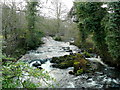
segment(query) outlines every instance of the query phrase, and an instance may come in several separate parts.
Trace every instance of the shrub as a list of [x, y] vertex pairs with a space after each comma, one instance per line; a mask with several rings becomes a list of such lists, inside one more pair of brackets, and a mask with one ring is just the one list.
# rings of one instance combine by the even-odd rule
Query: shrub
[[62, 41], [61, 37], [60, 36], [56, 36], [55, 38], [54, 36], [54, 40], [58, 41]]
[[[33, 83], [30, 79], [30, 77], [33, 77], [39, 79], [39, 80], [42, 79], [47, 82], [49, 80], [55, 80], [49, 76], [48, 72], [44, 72], [44, 70], [36, 69], [38, 68], [29, 67], [29, 65], [22, 62], [18, 62], [14, 63], [12, 62], [8, 63], [7, 61], [7, 64], [3, 65], [2, 68], [2, 77], [3, 75], [2, 80], [2, 88], [19, 88], [17, 87], [24, 88], [36, 88], [42, 84], [40, 83]], [[21, 79], [25, 77], [24, 73], [25, 73], [29, 74], [27, 75], [29, 78], [25, 80]], [[46, 83], [49, 87], [52, 86], [51, 84], [47, 83]]]

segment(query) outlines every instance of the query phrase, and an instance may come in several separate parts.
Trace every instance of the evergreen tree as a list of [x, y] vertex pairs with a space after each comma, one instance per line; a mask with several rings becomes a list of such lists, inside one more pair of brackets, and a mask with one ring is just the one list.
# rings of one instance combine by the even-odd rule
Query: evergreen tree
[[30, 49], [35, 47], [37, 44], [37, 40], [36, 36], [35, 36], [37, 32], [36, 31], [36, 24], [37, 10], [38, 12], [37, 7], [38, 3], [39, 2], [35, 1], [29, 0], [31, 1], [27, 1], [27, 7], [26, 16], [28, 23], [28, 30], [26, 42], [28, 49], [30, 48]]
[[93, 39], [95, 43], [97, 49], [102, 56], [103, 57], [105, 58], [108, 53], [107, 52], [107, 47], [105, 39], [106, 35], [104, 28], [101, 24], [102, 20], [105, 16], [107, 12], [105, 8], [100, 7], [104, 4], [100, 2], [77, 2], [74, 4], [75, 6], [76, 13], [75, 14], [77, 15], [79, 27], [81, 32], [82, 32], [81, 35], [82, 33], [81, 37], [83, 41], [82, 42], [85, 40], [86, 35], [90, 34], [91, 32], [93, 35]]
[[120, 1], [118, 2], [112, 2], [108, 4], [109, 12], [110, 10], [109, 16], [109, 20], [106, 26], [107, 35], [106, 39], [108, 46], [109, 51], [114, 60], [115, 61], [111, 61], [114, 63], [118, 65], [120, 65]]

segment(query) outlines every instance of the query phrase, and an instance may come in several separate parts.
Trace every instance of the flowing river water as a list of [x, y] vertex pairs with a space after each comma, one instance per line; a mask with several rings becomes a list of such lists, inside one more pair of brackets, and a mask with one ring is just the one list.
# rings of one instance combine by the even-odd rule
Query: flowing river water
[[[53, 57], [57, 57], [71, 54], [64, 49], [69, 47], [72, 51], [73, 53], [77, 53], [79, 50], [79, 48], [73, 45], [69, 45], [71, 44], [68, 42], [61, 42], [53, 40], [52, 37], [44, 37], [42, 39], [44, 43], [42, 46], [38, 47], [38, 49], [36, 50], [32, 50], [30, 51], [21, 58], [20, 60], [24, 61], [28, 61], [31, 62], [30, 65], [31, 67], [35, 59], [36, 60], [48, 60], [43, 64], [41, 66], [42, 68], [49, 72], [50, 76], [55, 78], [56, 80], [56, 82], [49, 82], [51, 83], [55, 84], [53, 85], [60, 83], [54, 87], [61, 88], [103, 88], [120, 87], [120, 76], [119, 71], [112, 67], [109, 67], [104, 64], [106, 66], [102, 66], [100, 69], [100, 71], [90, 74], [83, 74], [78, 76], [70, 75], [68, 72], [74, 69], [72, 68], [74, 67], [70, 67], [67, 69], [60, 69], [51, 67], [52, 64], [49, 59]], [[103, 63], [102, 61], [101, 63]]]

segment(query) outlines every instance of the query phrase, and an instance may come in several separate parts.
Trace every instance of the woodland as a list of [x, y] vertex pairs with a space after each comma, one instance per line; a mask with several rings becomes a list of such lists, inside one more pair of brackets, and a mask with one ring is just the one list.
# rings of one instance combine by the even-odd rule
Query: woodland
[[[70, 67], [73, 67], [73, 70], [69, 71], [68, 75], [80, 76], [84, 74], [90, 74], [94, 76], [94, 74], [98, 69], [102, 67], [101, 71], [98, 72], [103, 72], [103, 68], [114, 67], [114, 70], [110, 72], [111, 73], [114, 74], [114, 71], [118, 74], [118, 76], [112, 77], [111, 83], [104, 84], [102, 88], [109, 88], [114, 87], [120, 88], [120, 77], [119, 73], [120, 63], [120, 1], [116, 2], [79, 2], [75, 0], [73, 1], [73, 5], [69, 11], [66, 8], [63, 3], [59, 0], [52, 0], [52, 7], [48, 9], [54, 10], [53, 17], [46, 17], [42, 14], [41, 9], [43, 8], [43, 4], [41, 0], [24, 0], [25, 5], [21, 2], [1, 2], [0, 7], [1, 5], [2, 11], [2, 35], [0, 35], [0, 39], [2, 39], [1, 48], [2, 46], [1, 64], [2, 70], [0, 71], [2, 75], [0, 79], [2, 85], [2, 89], [7, 88], [41, 88], [44, 82], [46, 86], [43, 88], [58, 88], [56, 87], [62, 88], [62, 81], [58, 84], [53, 84], [49, 81], [57, 82], [54, 77], [51, 77], [48, 72], [41, 68], [37, 67], [42, 65], [38, 63], [33, 65], [32, 68], [25, 60], [21, 62], [21, 58], [27, 54], [32, 50], [37, 51], [39, 47], [41, 48], [45, 46], [49, 42], [43, 40], [44, 37], [49, 37], [53, 39], [49, 45], [54, 42], [59, 43], [65, 42], [63, 43], [69, 42], [70, 44], [79, 48], [79, 50], [77, 53], [73, 53], [68, 46], [64, 46], [63, 50], [69, 50], [65, 52], [70, 52], [70, 55], [63, 55], [54, 57], [54, 54], [50, 59], [50, 63], [53, 63], [52, 68], [58, 68], [61, 70], [65, 70]], [[26, 74], [23, 75], [23, 71], [27, 73], [28, 77], [41, 78], [42, 82], [35, 83], [35, 78], [32, 82], [30, 79], [31, 78], [23, 80], [23, 78]], [[103, 66], [97, 62], [94, 63], [86, 58], [94, 58], [98, 60], [99, 55], [103, 63]], [[77, 85], [73, 88], [83, 88], [82, 83]], [[27, 60], [31, 62], [35, 59], [33, 59]], [[89, 88], [99, 88], [94, 86]], [[57, 55], [61, 54], [56, 51]], [[42, 62], [45, 63], [47, 58]], [[112, 79], [115, 84], [113, 86]], [[58, 46], [54, 46], [53, 49], [57, 47]], [[109, 72], [108, 69], [105, 74]], [[38, 57], [42, 57], [41, 54]], [[41, 50], [38, 54], [43, 51]], [[71, 85], [70, 89], [73, 86]], [[88, 88], [87, 86], [83, 87]], [[114, 82], [116, 79], [116, 83]], [[96, 53], [96, 58], [95, 56]]]

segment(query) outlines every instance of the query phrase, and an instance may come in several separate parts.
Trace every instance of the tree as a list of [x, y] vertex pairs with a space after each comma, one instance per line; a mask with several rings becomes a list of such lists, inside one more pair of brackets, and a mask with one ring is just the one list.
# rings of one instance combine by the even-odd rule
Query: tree
[[38, 3], [39, 2], [35, 1], [29, 0], [31, 1], [27, 1], [27, 7], [26, 5], [27, 9], [26, 14], [28, 16], [26, 16], [28, 23], [28, 30], [29, 30], [28, 34], [29, 32], [28, 37], [30, 38], [27, 38], [27, 47], [33, 48], [34, 47], [36, 42], [34, 41], [36, 41], [35, 38], [35, 27], [36, 21], [37, 11], [37, 7]]
[[108, 46], [109, 51], [112, 57], [113, 57], [113, 61], [110, 61], [113, 63], [117, 65], [118, 66], [120, 66], [120, 1], [118, 2], [114, 2], [108, 3], [108, 9], [110, 12], [108, 17], [108, 21], [106, 25], [106, 29], [107, 35], [106, 39]]
[[56, 24], [56, 31], [57, 29], [56, 34], [59, 36], [61, 28], [62, 19], [64, 18], [64, 14], [66, 13], [65, 5], [59, 0], [52, 0], [52, 3], [51, 1], [53, 8], [50, 9], [56, 14], [54, 15], [57, 21]]
[[37, 0], [36, 1], [32, 0], [28, 0], [30, 1], [27, 1], [26, 10], [26, 17], [28, 25], [27, 24], [28, 28], [28, 31], [26, 35], [26, 44], [28, 49], [33, 49], [40, 44], [41, 44], [41, 38], [43, 35], [43, 34], [40, 29], [39, 27], [38, 29], [37, 23], [37, 19], [39, 18], [36, 18], [40, 15], [38, 13], [39, 9], [38, 11], [39, 7], [39, 4]]
[[81, 32], [82, 43], [86, 43], [85, 42], [87, 35], [92, 34], [93, 34], [93, 39], [97, 49], [99, 53], [103, 58], [104, 56], [104, 59], [107, 59], [108, 55], [109, 55], [106, 42], [105, 40], [106, 34], [104, 27], [104, 26], [101, 25], [101, 23], [103, 19], [106, 15], [107, 14], [107, 10], [106, 9], [101, 7], [103, 4], [102, 2], [75, 2], [74, 5], [75, 9], [75, 13], [74, 13], [77, 17], [78, 21], [77, 19], [78, 27], [82, 33]]
[[28, 6], [27, 8], [22, 5], [22, 3], [11, 2], [7, 3], [9, 2], [4, 2], [2, 6], [2, 25], [3, 41], [3, 47], [2, 49], [4, 54], [10, 57], [16, 57], [16, 58], [20, 57], [20, 55], [25, 53], [28, 49], [33, 49], [40, 44], [41, 44], [41, 37], [43, 36], [43, 32], [42, 34], [39, 28], [38, 29], [36, 23], [37, 19], [36, 18], [38, 13], [37, 12], [38, 10], [37, 6], [37, 2], [31, 2], [27, 4]]
[[2, 17], [3, 15], [2, 20], [2, 26], [3, 40], [4, 40], [3, 45], [4, 45], [3, 49], [3, 53], [5, 52], [8, 57], [8, 55], [12, 56], [15, 51], [16, 47], [17, 48], [19, 41], [19, 39], [21, 28], [22, 27], [19, 21], [19, 14], [17, 14], [16, 10], [17, 12], [16, 3], [14, 2], [13, 1], [10, 5], [8, 4], [3, 3], [2, 12]]

